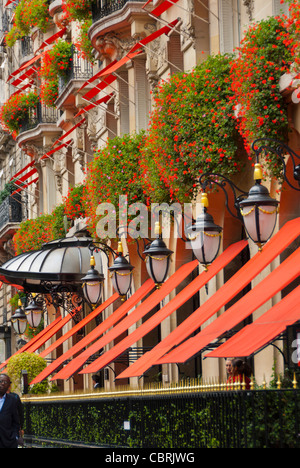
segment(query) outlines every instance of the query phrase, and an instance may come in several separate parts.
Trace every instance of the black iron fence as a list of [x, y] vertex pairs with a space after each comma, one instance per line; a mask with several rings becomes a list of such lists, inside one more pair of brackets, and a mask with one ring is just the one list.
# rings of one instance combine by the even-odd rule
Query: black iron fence
[[153, 391], [134, 391], [111, 394], [96, 394], [68, 397], [53, 397], [30, 399], [24, 400], [25, 412], [26, 438], [28, 446], [63, 447], [102, 447], [119, 448], [123, 447], [172, 449], [207, 448], [300, 448], [299, 417], [300, 390], [296, 389], [252, 390], [235, 390], [215, 391], [212, 386], [210, 390], [204, 391], [199, 388]]

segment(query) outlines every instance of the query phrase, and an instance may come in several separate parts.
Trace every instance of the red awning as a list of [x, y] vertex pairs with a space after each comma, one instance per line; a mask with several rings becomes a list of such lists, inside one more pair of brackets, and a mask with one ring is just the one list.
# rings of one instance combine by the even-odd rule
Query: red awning
[[262, 251], [257, 254], [231, 278], [209, 299], [188, 318], [155, 347], [139, 359], [117, 378], [133, 377], [141, 375], [158, 362], [162, 362], [163, 356], [170, 351], [173, 347], [178, 345], [187, 338], [231, 300], [243, 289], [300, 235], [300, 217], [287, 223], [265, 246]]
[[159, 37], [164, 34], [169, 34], [172, 29], [178, 24], [179, 20], [180, 19], [177, 19], [172, 22], [158, 30], [143, 39], [136, 44], [131, 50], [131, 52], [135, 52], [135, 51], [151, 42]]
[[[155, 314], [131, 333], [123, 340], [117, 344], [110, 350], [83, 370], [82, 373], [96, 372], [104, 367], [114, 360], [128, 348], [146, 335], [191, 298], [203, 287], [222, 270], [248, 245], [247, 241], [242, 241], [232, 245], [215, 260], [209, 268], [208, 272], [204, 271], [194, 279], [191, 283]], [[120, 334], [132, 325], [130, 316], [120, 324]]]
[[39, 179], [39, 177], [36, 178], [25, 185], [14, 191], [11, 195], [12, 196], [17, 193], [25, 189], [29, 186], [33, 184], [34, 183], [36, 183]]
[[47, 356], [68, 339], [70, 338], [89, 323], [97, 317], [107, 308], [115, 302], [120, 296], [116, 293], [98, 307], [92, 312], [90, 313], [70, 330], [57, 340], [53, 343], [46, 349], [42, 352], [40, 354], [41, 357], [45, 357]]
[[48, 366], [42, 373], [37, 376], [31, 384], [40, 382], [58, 369], [63, 363], [92, 342], [111, 327], [125, 315], [153, 289], [155, 283], [151, 280], [149, 280], [118, 309], [109, 317], [78, 343], [65, 353]]
[[67, 29], [65, 26], [64, 28], [59, 31], [44, 41], [41, 45], [37, 50], [38, 51], [53, 43], [56, 39], [60, 38], [66, 33]]
[[38, 172], [36, 168], [34, 168], [31, 170], [26, 174], [16, 180], [14, 180], [14, 184], [17, 185], [21, 185], [24, 181], [28, 179], [33, 175]]
[[75, 116], [75, 118], [79, 116], [97, 106], [103, 104], [107, 103], [114, 95], [114, 93], [112, 93], [108, 95], [91, 104], [90, 104], [79, 111]]
[[[68, 378], [84, 365], [88, 358], [100, 350], [104, 346], [113, 340], [148, 313], [150, 312], [194, 270], [199, 265], [197, 260], [184, 265], [163, 284], [160, 289], [156, 290], [139, 306], [124, 319], [116, 325], [85, 351], [77, 357], [56, 375], [53, 379], [60, 378], [64, 379]], [[95, 338], [99, 338], [100, 334], [96, 337], [92, 331], [88, 336]]]
[[30, 76], [36, 72], [36, 68], [34, 66], [28, 70], [22, 75], [12, 83], [11, 84], [16, 87], [20, 84], [26, 79], [30, 77]]
[[40, 159], [41, 160], [46, 159], [56, 152], [57, 151], [58, 151], [63, 148], [67, 146], [71, 143], [72, 139], [67, 142], [62, 144], [55, 148], [51, 150], [47, 153], [43, 155]]
[[[141, 54], [142, 51], [133, 51], [133, 49], [131, 49], [131, 51], [125, 56], [117, 62], [113, 64], [110, 64], [110, 65], [106, 70], [101, 73], [100, 77], [112, 74], [113, 73], [120, 69], [124, 64], [131, 60], [138, 55]], [[136, 48], [136, 50], [142, 47], [140, 46]]]
[[[12, 355], [14, 356], [26, 351], [33, 345], [37, 342], [53, 328], [63, 319], [60, 315], [57, 319], [56, 319], [44, 329], [37, 335], [33, 338], [19, 350], [15, 353]], [[0, 370], [4, 368], [7, 364], [10, 358], [8, 358], [4, 363], [0, 364]]]
[[285, 331], [286, 327], [295, 323], [300, 319], [300, 310], [299, 306], [300, 298], [300, 285], [267, 312], [261, 316], [251, 324], [246, 326], [239, 332], [215, 350], [205, 357], [234, 357], [236, 356], [247, 357], [264, 347]]
[[117, 80], [117, 77], [113, 75], [108, 75], [102, 82], [97, 85], [92, 89], [86, 93], [82, 98], [88, 101], [89, 101], [94, 97], [101, 91], [103, 91], [106, 87], [110, 86], [113, 82]]
[[40, 54], [39, 54], [28, 61], [19, 68], [19, 71], [22, 71], [27, 68], [34, 63], [39, 59], [42, 57], [43, 53], [42, 53]]
[[27, 165], [22, 169], [16, 173], [13, 177], [11, 177], [10, 181], [11, 181], [20, 175], [35, 164], [35, 161], [33, 161]]
[[178, 2], [178, 0], [164, 0], [160, 5], [150, 12], [149, 13], [154, 16], [158, 17], [159, 16], [169, 9], [172, 6]]
[[52, 147], [56, 145], [56, 144], [64, 139], [69, 135], [78, 127], [84, 123], [86, 119], [84, 117], [82, 120], [75, 125], [68, 131], [55, 141], [55, 143], [53, 143]]
[[[194, 337], [189, 339], [167, 355], [163, 359], [158, 362], [185, 362], [191, 358], [216, 339], [222, 336], [226, 331], [230, 331], [283, 289], [299, 276], [300, 272], [300, 248], [299, 248], [254, 288], [252, 290]], [[206, 320], [205, 311], [202, 311], [205, 320], [201, 319], [201, 314], [197, 323], [199, 328]]]
[[92, 77], [87, 80], [81, 87], [78, 91], [78, 92], [82, 90], [84, 88], [89, 84], [90, 84], [103, 75], [105, 75], [106, 71], [113, 65], [118, 62], [115, 60], [112, 62], [106, 67], [98, 72]]

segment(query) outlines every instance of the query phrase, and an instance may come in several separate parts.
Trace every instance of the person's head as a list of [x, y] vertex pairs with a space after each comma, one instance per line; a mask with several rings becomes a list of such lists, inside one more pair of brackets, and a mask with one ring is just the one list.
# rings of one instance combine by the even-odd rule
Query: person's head
[[226, 359], [225, 365], [227, 374], [230, 375], [232, 374], [232, 359]]
[[244, 375], [248, 377], [252, 376], [251, 375], [251, 370], [247, 363], [241, 359], [237, 358], [232, 360], [232, 371], [233, 375]]
[[100, 383], [100, 377], [97, 375], [93, 375], [92, 378], [92, 380], [96, 383]]
[[9, 376], [5, 374], [0, 374], [0, 396], [3, 397], [7, 392], [11, 384], [11, 382]]

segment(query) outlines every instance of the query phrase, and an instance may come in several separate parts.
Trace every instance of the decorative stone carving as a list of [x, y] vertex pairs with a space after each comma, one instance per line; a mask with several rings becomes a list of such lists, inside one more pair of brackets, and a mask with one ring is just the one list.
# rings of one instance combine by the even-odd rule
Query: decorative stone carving
[[250, 21], [254, 20], [253, 19], [253, 16], [254, 4], [253, 0], [243, 0], [243, 3], [246, 8], [247, 13]]

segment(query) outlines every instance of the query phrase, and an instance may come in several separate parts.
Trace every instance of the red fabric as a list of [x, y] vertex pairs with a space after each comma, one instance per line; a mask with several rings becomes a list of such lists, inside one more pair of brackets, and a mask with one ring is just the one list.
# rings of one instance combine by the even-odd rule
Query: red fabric
[[164, 0], [163, 3], [154, 9], [151, 13], [151, 15], [158, 17], [166, 11], [172, 6], [178, 2], [178, 0], [171, 0], [173, 1], [168, 0]]
[[46, 378], [51, 374], [57, 370], [66, 360], [70, 358], [78, 352], [88, 345], [106, 331], [125, 315], [141, 300], [147, 295], [154, 286], [153, 280], [149, 280], [118, 309], [109, 317], [78, 343], [65, 353], [48, 366], [43, 372], [36, 377], [32, 383], [36, 383], [40, 382]]
[[82, 98], [88, 101], [94, 97], [101, 91], [102, 91], [107, 87], [117, 80], [117, 77], [113, 75], [108, 75], [102, 82], [97, 85], [92, 89], [86, 93]]
[[92, 77], [87, 80], [81, 87], [79, 90], [80, 91], [84, 88], [89, 84], [93, 82], [97, 79], [101, 77], [103, 75], [105, 75], [106, 71], [113, 65], [118, 62], [115, 60], [112, 62], [106, 67], [98, 72]]
[[22, 169], [16, 173], [13, 177], [11, 177], [10, 181], [11, 181], [20, 175], [26, 170], [31, 167], [35, 164], [35, 161], [33, 161], [27, 165]]
[[57, 140], [56, 141], [52, 146], [52, 147], [56, 145], [56, 144], [64, 139], [69, 135], [78, 127], [83, 124], [84, 121], [85, 123], [85, 118], [82, 119], [82, 120], [75, 125], [68, 131], [64, 134]]
[[67, 141], [69, 142], [64, 143], [57, 147], [51, 150], [40, 158], [40, 160], [46, 159], [57, 151], [58, 151], [63, 148], [67, 146], [71, 143], [72, 140]]
[[[57, 378], [68, 378], [84, 365], [87, 359], [113, 340], [125, 331], [148, 313], [150, 312], [198, 266], [198, 261], [194, 261], [184, 265], [163, 284], [160, 289], [156, 290], [139, 306], [107, 333], [103, 336], [69, 364], [52, 379], [54, 380]], [[93, 336], [93, 332], [89, 334]]]
[[[217, 312], [247, 285], [300, 235], [300, 217], [289, 222], [264, 246], [263, 251], [256, 255], [229, 280], [207, 301], [154, 348], [139, 359], [117, 378], [140, 376], [158, 362], [163, 362], [161, 358], [175, 346], [180, 344], [207, 320]], [[169, 356], [165, 359], [168, 363]]]
[[[146, 335], [191, 298], [239, 254], [247, 245], [247, 241], [241, 241], [231, 246], [217, 258], [209, 268], [208, 271], [204, 271], [199, 275], [186, 287], [167, 304], [155, 314], [131, 333], [123, 340], [117, 344], [110, 350], [82, 371], [84, 373], [95, 372], [101, 369], [113, 361], [128, 348]], [[123, 328], [123, 331], [128, 329], [131, 324], [125, 323], [125, 319], [122, 324]], [[139, 314], [138, 319], [141, 318]]]
[[33, 169], [26, 174], [24, 175], [20, 178], [14, 181], [14, 184], [19, 185], [23, 184], [21, 183], [23, 182], [29, 178], [33, 175], [38, 172], [36, 168]]
[[249, 356], [263, 347], [285, 331], [286, 327], [293, 324], [300, 319], [300, 310], [299, 306], [300, 296], [300, 286], [299, 286], [268, 311], [261, 316], [251, 324], [245, 327], [239, 332], [215, 350], [206, 355], [209, 357], [231, 357], [240, 356], [245, 357]]
[[111, 99], [114, 94], [115, 93], [112, 93], [100, 99], [94, 103], [90, 104], [82, 109], [76, 114], [75, 118], [81, 115], [86, 112], [87, 112], [93, 108], [101, 104], [103, 104], [107, 102]]
[[[138, 55], [141, 54], [141, 51], [135, 52], [135, 47], [133, 47], [129, 53], [117, 62], [115, 64], [111, 64], [105, 71], [106, 72], [103, 71], [100, 76], [104, 76], [109, 75], [115, 72], [122, 66], [130, 60], [131, 60]], [[141, 47], [137, 47], [137, 49], [139, 48]]]
[[19, 71], [21, 71], [27, 68], [34, 63], [39, 59], [42, 57], [43, 53], [40, 54], [34, 57], [28, 61], [19, 68]]
[[39, 177], [37, 177], [37, 178], [33, 180], [27, 184], [18, 189], [14, 191], [11, 195], [12, 196], [17, 193], [23, 190], [34, 183], [36, 183], [39, 179]]
[[168, 34], [177, 24], [179, 21], [179, 19], [177, 19], [172, 22], [158, 30], [143, 39], [136, 44], [131, 50], [131, 52], [134, 52], [145, 45], [151, 42], [159, 37], [164, 34]]
[[116, 301], [119, 297], [118, 292], [111, 296], [111, 297], [98, 307], [92, 312], [90, 313], [70, 330], [66, 333], [54, 343], [53, 343], [46, 349], [42, 352], [40, 354], [41, 357], [46, 357], [59, 346], [71, 337], [97, 317], [108, 307]]
[[34, 67], [33, 67], [28, 70], [16, 80], [12, 83], [11, 84], [16, 87], [20, 84], [26, 79], [30, 77], [30, 76], [36, 72], [36, 68]]
[[39, 48], [36, 50], [38, 51], [43, 48], [53, 43], [56, 39], [60, 38], [66, 33], [67, 29], [65, 26], [64, 28], [59, 31], [43, 42]]
[[[181, 345], [158, 362], [185, 362], [191, 358], [209, 344], [224, 333], [232, 329], [248, 317], [300, 275], [300, 249], [297, 249], [292, 255], [272, 272], [253, 289], [224, 313], [195, 336]], [[210, 317], [204, 313], [206, 308], [204, 303], [201, 314], [197, 323], [200, 326]], [[214, 313], [221, 308], [216, 305], [212, 311]]]

